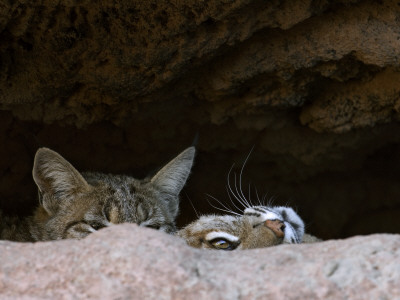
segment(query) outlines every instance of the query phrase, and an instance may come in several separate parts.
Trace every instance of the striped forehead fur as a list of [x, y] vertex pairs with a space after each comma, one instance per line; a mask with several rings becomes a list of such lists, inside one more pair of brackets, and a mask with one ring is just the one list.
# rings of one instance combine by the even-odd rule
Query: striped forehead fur
[[227, 224], [231, 226], [235, 223], [233, 222], [238, 220], [239, 219], [235, 216], [227, 215], [222, 216], [218, 215], [207, 215], [205, 216], [201, 216], [198, 221], [194, 224], [193, 225], [192, 230], [195, 232], [201, 231], [206, 229], [221, 228], [225, 228]]
[[249, 215], [257, 217], [262, 221], [269, 220], [278, 219], [282, 219], [282, 216], [279, 214], [269, 209], [268, 209], [261, 207], [249, 207], [251, 208], [246, 208], [244, 212], [244, 215]]

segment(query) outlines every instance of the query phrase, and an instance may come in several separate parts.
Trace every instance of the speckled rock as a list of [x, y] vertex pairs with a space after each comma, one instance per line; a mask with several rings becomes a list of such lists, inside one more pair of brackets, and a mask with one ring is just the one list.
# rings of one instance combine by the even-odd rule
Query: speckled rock
[[135, 225], [129, 224], [109, 228], [98, 232], [81, 241], [69, 240], [31, 244], [25, 244], [0, 241], [0, 298], [5, 299], [88, 299], [99, 298], [108, 299], [268, 299], [400, 299], [400, 267], [398, 263], [400, 256], [400, 235], [375, 235], [303, 245], [289, 245], [253, 250], [229, 252], [202, 250], [190, 248], [177, 238], [153, 230], [140, 228]]

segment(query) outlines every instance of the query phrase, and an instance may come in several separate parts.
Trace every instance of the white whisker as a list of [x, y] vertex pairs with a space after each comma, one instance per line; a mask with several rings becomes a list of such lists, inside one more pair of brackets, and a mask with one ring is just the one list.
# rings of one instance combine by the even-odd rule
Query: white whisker
[[230, 200], [233, 205], [238, 211], [242, 211], [239, 207], [238, 208], [232, 199], [229, 193], [228, 187], [226, 187], [227, 193]]
[[230, 174], [234, 165], [234, 163], [228, 173], [227, 182], [229, 190], [236, 200], [238, 200], [241, 205], [245, 208], [247, 207], [245, 203], [239, 198], [236, 195], [233, 191], [230, 185]]
[[217, 207], [213, 205], [209, 202], [208, 203], [214, 208], [221, 211], [227, 212], [232, 214], [239, 215], [239, 216], [241, 215], [237, 213], [232, 210], [224, 205], [223, 203], [214, 197], [208, 194], [205, 194], [209, 197], [214, 200], [222, 206], [224, 208]]
[[251, 204], [251, 183], [249, 183], [249, 186], [248, 191], [249, 195], [248, 199]]
[[189, 202], [194, 210], [197, 217], [198, 219], [200, 217], [191, 200], [187, 193], [185, 192], [186, 197], [189, 199]]
[[253, 145], [242, 166], [239, 177], [239, 186], [242, 197], [245, 198], [245, 197], [242, 190], [241, 185], [242, 187], [242, 174], [245, 166], [254, 148], [254, 145]]
[[216, 209], [220, 211], [227, 212], [227, 213], [236, 215], [241, 216], [241, 215], [237, 213], [230, 210], [223, 209], [215, 206], [211, 203], [208, 201], [209, 205]]
[[242, 201], [247, 205], [244, 207], [250, 207], [250, 205], [247, 200], [243, 195], [242, 197], [238, 190], [237, 186], [236, 173], [234, 173], [234, 177], [235, 189], [237, 193], [237, 196], [242, 199]]

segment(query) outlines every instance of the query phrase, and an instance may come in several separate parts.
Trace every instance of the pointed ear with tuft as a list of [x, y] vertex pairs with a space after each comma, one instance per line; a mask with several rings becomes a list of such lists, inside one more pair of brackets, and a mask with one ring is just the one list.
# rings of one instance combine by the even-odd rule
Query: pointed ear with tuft
[[41, 148], [36, 152], [32, 174], [41, 195], [41, 203], [48, 213], [54, 213], [62, 201], [70, 201], [77, 193], [81, 193], [89, 190], [89, 185], [79, 172], [67, 161], [59, 154], [47, 148]]
[[157, 174], [152, 177], [151, 182], [160, 188], [165, 192], [172, 195], [178, 195], [184, 186], [189, 175], [192, 167], [195, 154], [195, 147], [189, 147], [172, 160], [160, 170]]

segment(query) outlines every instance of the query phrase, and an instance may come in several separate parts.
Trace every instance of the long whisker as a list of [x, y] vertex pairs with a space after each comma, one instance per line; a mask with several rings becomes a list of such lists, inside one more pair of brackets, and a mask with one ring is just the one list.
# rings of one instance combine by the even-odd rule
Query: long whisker
[[242, 200], [246, 205], [246, 207], [250, 207], [250, 205], [247, 200], [244, 196], [244, 194], [242, 197], [238, 190], [237, 186], [236, 173], [234, 173], [234, 177], [235, 189], [237, 193], [237, 196], [242, 199]]
[[250, 203], [251, 204], [252, 204], [251, 201], [251, 183], [249, 183], [248, 194], [249, 194], [248, 197], [249, 195], [248, 199]]
[[230, 184], [230, 174], [234, 165], [234, 163], [228, 173], [227, 182], [229, 190], [236, 200], [245, 208], [247, 207], [245, 203], [237, 196], [236, 195], [233, 191]]
[[239, 179], [239, 186], [241, 193], [241, 194], [244, 199], [245, 197], [243, 193], [241, 186], [242, 186], [242, 174], [245, 166], [254, 148], [254, 144], [253, 147], [251, 149], [244, 162], [241, 169]]
[[209, 197], [214, 200], [222, 206], [226, 211], [230, 212], [235, 213], [229, 206], [224, 205], [224, 203], [211, 195], [207, 194], [205, 194]]
[[207, 196], [214, 200], [218, 203], [225, 209], [230, 210], [230, 208], [226, 206], [220, 201], [216, 198], [209, 194], [206, 194], [206, 196]]
[[198, 213], [193, 204], [193, 203], [187, 193], [185, 192], [186, 197], [188, 198], [189, 202], [194, 210], [197, 218], [199, 218], [200, 217]]
[[[269, 207], [274, 205], [274, 202], [276, 198], [276, 196], [271, 196], [268, 200], [266, 205], [269, 206]], [[263, 199], [264, 204], [266, 199], [268, 195], [268, 194], [265, 194], [263, 198]]]
[[[218, 210], [223, 211], [228, 213], [233, 214], [240, 216], [241, 216], [241, 215], [235, 212], [224, 206], [223, 206], [225, 209], [218, 207], [214, 206], [213, 204], [208, 201], [209, 204], [214, 208]], [[219, 203], [220, 204], [222, 205], [220, 201], [219, 201], [215, 198], [212, 196], [207, 194], [207, 196], [208, 196]]]
[[252, 200], [251, 199], [251, 183], [249, 183], [249, 202], [252, 207], [255, 206]]
[[233, 201], [229, 193], [228, 187], [226, 187], [227, 193], [230, 200], [233, 205], [238, 211], [243, 211], [238, 207], [237, 207], [235, 203]]

